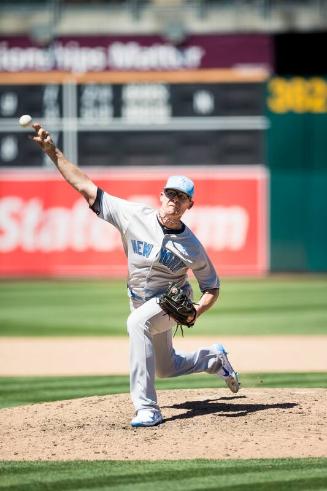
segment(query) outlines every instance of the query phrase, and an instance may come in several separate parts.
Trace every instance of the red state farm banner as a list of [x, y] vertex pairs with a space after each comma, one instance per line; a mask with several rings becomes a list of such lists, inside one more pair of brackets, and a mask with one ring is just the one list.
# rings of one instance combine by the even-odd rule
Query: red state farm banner
[[[0, 194], [0, 276], [104, 276], [113, 277], [126, 275], [127, 269], [119, 232], [111, 225], [97, 217], [88, 207], [84, 199], [65, 182], [61, 176], [53, 172], [16, 171], [1, 173]], [[215, 170], [211, 168], [183, 169], [174, 168], [173, 174], [185, 174], [195, 181], [195, 206], [185, 214], [183, 219], [201, 241], [216, 267], [220, 275], [260, 275], [266, 273], [268, 266], [267, 216], [267, 196], [268, 179], [267, 172], [262, 166], [241, 168], [232, 167]], [[138, 169], [119, 170], [110, 169], [97, 174], [92, 170], [87, 174], [103, 189], [109, 193], [136, 202], [144, 202], [159, 208], [159, 195], [169, 174], [160, 170]]]

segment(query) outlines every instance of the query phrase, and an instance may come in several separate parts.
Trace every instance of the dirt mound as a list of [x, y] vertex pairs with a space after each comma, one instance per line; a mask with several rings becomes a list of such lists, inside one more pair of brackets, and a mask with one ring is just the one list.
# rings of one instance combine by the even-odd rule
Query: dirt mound
[[327, 455], [327, 389], [244, 389], [235, 396], [224, 390], [201, 389], [191, 390], [159, 391], [159, 399], [165, 422], [158, 427], [133, 429], [128, 425], [133, 414], [129, 396], [125, 394], [86, 398], [2, 409], [0, 413], [0, 460], [6, 460], [126, 460], [188, 459], [201, 458], [217, 459], [287, 457], [315, 457]]

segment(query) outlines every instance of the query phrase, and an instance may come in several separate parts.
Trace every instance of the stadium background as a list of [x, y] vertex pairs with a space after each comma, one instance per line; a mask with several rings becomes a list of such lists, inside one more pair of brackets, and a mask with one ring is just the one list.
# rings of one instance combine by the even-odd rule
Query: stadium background
[[[327, 252], [327, 139], [327, 61], [320, 53], [327, 40], [327, 9], [325, 1], [239, 1], [231, 3], [217, 0], [189, 1], [36, 1], [3, 1], [0, 6], [0, 256], [1, 403], [3, 407], [129, 390], [127, 377], [116, 380], [104, 363], [99, 372], [91, 362], [92, 337], [100, 335], [103, 343], [110, 342], [109, 336], [124, 336], [127, 311], [123, 281], [126, 269], [117, 234], [97, 221], [27, 138], [28, 131], [17, 127], [20, 114], [30, 114], [49, 128], [68, 157], [81, 166], [100, 184], [114, 194], [156, 205], [159, 191], [168, 174], [179, 172], [193, 177], [197, 186], [196, 206], [187, 220], [206, 245], [222, 277], [224, 287], [222, 300], [189, 336], [243, 336], [231, 342], [233, 348], [258, 335], [256, 350], [268, 350], [276, 335], [283, 335], [293, 363], [287, 369], [244, 368], [243, 383], [245, 387], [326, 387], [326, 358], [316, 352], [316, 361], [306, 364], [292, 354], [295, 340], [303, 343], [300, 351], [314, 341], [325, 351], [327, 322], [326, 288]], [[289, 461], [266, 462], [274, 472], [265, 472], [266, 489], [274, 489], [281, 471], [290, 471], [285, 489], [316, 489], [326, 484], [326, 475], [319, 475], [326, 460]], [[68, 378], [69, 368], [50, 370], [63, 336], [71, 342], [71, 337], [87, 336], [90, 343], [80, 376]], [[19, 466], [3, 459], [2, 468], [9, 476], [4, 485], [22, 486], [36, 478], [42, 487], [42, 467], [25, 464], [29, 477], [19, 478]], [[53, 489], [63, 489], [60, 478], [69, 468], [46, 467], [54, 472]], [[33, 361], [28, 358], [30, 345], [45, 351], [45, 363], [40, 350]], [[192, 379], [192, 387], [209, 387], [207, 378]], [[166, 488], [177, 484], [170, 475], [162, 480]], [[247, 490], [246, 478], [241, 470], [238, 485]], [[88, 477], [97, 472], [86, 466], [81, 471]], [[108, 477], [116, 470], [105, 466], [101, 469]], [[264, 464], [248, 461], [254, 472]], [[299, 479], [304, 469], [311, 482]], [[191, 381], [184, 380], [179, 387], [190, 387]], [[170, 380], [161, 388], [175, 388]], [[217, 460], [214, 476], [223, 464]], [[230, 463], [237, 475], [238, 462]], [[72, 355], [69, 350], [68, 361], [74, 367]]]

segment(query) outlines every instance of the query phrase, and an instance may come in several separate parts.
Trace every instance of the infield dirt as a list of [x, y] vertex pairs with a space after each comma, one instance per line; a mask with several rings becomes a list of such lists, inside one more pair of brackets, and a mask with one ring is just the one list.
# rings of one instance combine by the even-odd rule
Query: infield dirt
[[132, 407], [128, 394], [94, 397], [2, 409], [0, 413], [0, 460], [136, 460], [183, 459], [206, 458], [213, 459], [307, 457], [321, 457], [327, 455], [327, 389], [250, 389], [244, 388], [235, 396], [225, 389], [159, 391], [158, 395], [165, 422], [158, 427], [132, 429], [129, 424], [132, 414]]
[[[14, 337], [1, 337], [0, 342], [0, 376], [49, 376], [129, 374], [128, 358], [128, 338], [92, 337], [37, 338], [33, 337], [18, 338]], [[214, 337], [174, 337], [174, 346], [177, 350], [186, 351], [192, 351], [197, 349], [201, 346], [209, 346], [218, 341], [224, 344], [230, 353], [230, 359], [235, 369], [241, 373], [274, 372], [309, 372], [314, 371], [327, 372], [327, 335], [299, 336], [220, 336], [218, 340]]]

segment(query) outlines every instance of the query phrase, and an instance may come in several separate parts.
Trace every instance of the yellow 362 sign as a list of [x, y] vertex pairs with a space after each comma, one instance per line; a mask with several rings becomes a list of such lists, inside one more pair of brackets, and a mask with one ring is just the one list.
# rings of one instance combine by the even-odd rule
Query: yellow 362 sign
[[277, 113], [285, 113], [289, 112], [302, 113], [327, 113], [327, 81], [322, 78], [317, 77], [305, 79], [306, 78], [297, 77], [286, 79], [277, 77], [270, 80], [268, 84], [268, 91], [267, 104], [270, 111]]

